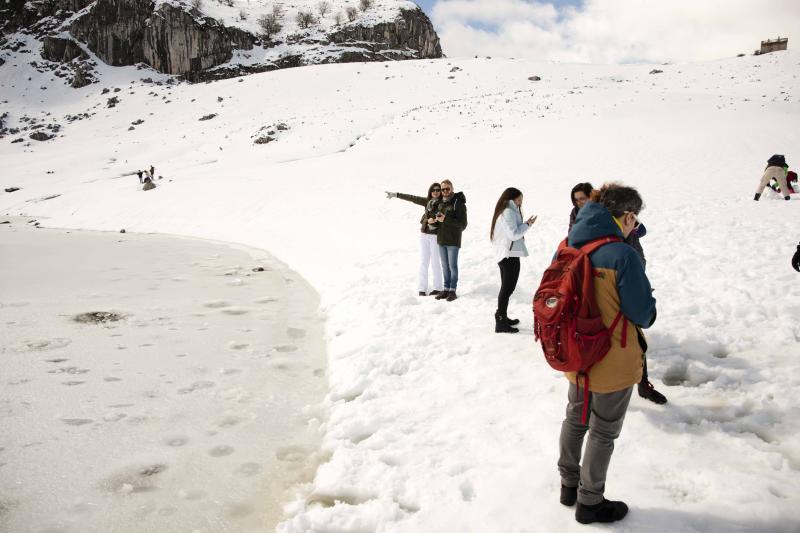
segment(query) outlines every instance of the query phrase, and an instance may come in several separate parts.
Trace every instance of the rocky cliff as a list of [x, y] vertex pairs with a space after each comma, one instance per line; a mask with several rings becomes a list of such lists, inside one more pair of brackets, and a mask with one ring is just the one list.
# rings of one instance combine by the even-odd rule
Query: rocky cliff
[[[76, 58], [87, 58], [82, 46], [107, 64], [118, 66], [143, 63], [162, 73], [180, 75], [192, 81], [228, 77], [248, 73], [320, 63], [417, 59], [443, 57], [439, 39], [428, 17], [415, 4], [401, 0], [378, 0], [371, 9], [346, 21], [342, 12], [329, 16], [313, 17], [312, 11], [320, 2], [299, 0], [291, 5], [296, 12], [287, 13], [278, 7], [279, 22], [277, 31], [265, 36], [256, 21], [275, 7], [271, 2], [256, 0], [235, 8], [233, 2], [218, 2], [204, 10], [200, 1], [190, 6], [179, 0], [12, 0], [4, 7], [0, 6], [0, 20], [7, 21], [1, 27], [4, 33], [34, 31], [43, 42], [42, 56], [49, 61], [71, 61]], [[311, 24], [300, 25], [298, 14], [311, 14]], [[343, 0], [333, 0], [333, 9]], [[225, 9], [237, 9], [234, 15]]]

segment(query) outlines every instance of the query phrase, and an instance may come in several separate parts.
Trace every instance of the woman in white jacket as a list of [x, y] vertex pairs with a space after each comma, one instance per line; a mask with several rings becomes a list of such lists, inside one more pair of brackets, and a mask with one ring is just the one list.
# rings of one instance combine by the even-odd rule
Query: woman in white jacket
[[510, 297], [516, 287], [520, 272], [520, 257], [528, 257], [528, 252], [524, 240], [524, 236], [536, 220], [535, 215], [524, 221], [521, 209], [523, 195], [521, 191], [512, 187], [505, 190], [497, 202], [492, 219], [490, 235], [494, 248], [496, 260], [500, 269], [501, 279], [501, 286], [498, 296], [498, 303], [495, 315], [495, 332], [500, 333], [517, 333], [519, 329], [512, 327], [519, 323], [519, 319], [508, 319], [507, 310]]

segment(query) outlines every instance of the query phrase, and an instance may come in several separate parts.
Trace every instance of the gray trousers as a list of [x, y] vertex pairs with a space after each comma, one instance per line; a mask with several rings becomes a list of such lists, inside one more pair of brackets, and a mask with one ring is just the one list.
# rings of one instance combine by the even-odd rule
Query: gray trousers
[[[587, 426], [581, 423], [583, 403], [583, 390], [570, 382], [568, 393], [568, 404], [560, 435], [560, 454], [558, 464], [562, 485], [569, 487], [578, 487], [578, 501], [585, 505], [592, 505], [602, 502], [604, 493], [606, 476], [614, 446], [615, 439], [619, 436], [632, 393], [633, 387], [611, 393], [589, 393], [590, 409]], [[590, 434], [581, 466], [581, 453], [584, 439], [587, 429]]]

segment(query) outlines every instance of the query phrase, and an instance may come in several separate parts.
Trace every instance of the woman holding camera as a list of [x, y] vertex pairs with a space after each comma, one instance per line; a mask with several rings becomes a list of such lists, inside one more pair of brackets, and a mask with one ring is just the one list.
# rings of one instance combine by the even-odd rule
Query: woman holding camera
[[425, 207], [421, 220], [420, 247], [421, 252], [419, 270], [419, 296], [424, 296], [428, 294], [428, 269], [432, 270], [434, 290], [429, 295], [439, 295], [443, 289], [443, 278], [437, 236], [439, 223], [436, 219], [439, 209], [441, 198], [441, 187], [439, 183], [432, 183], [428, 189], [427, 198], [406, 194], [386, 191], [387, 198], [397, 198]]
[[525, 220], [522, 214], [521, 206], [523, 201], [523, 195], [521, 191], [512, 187], [506, 189], [501, 195], [496, 204], [491, 226], [490, 235], [494, 248], [496, 260], [500, 269], [501, 283], [495, 317], [495, 332], [500, 333], [517, 333], [519, 329], [512, 327], [519, 323], [519, 319], [510, 319], [507, 315], [509, 300], [516, 287], [520, 272], [520, 257], [527, 257], [528, 253], [524, 238], [525, 233], [532, 227], [537, 217], [533, 216]]

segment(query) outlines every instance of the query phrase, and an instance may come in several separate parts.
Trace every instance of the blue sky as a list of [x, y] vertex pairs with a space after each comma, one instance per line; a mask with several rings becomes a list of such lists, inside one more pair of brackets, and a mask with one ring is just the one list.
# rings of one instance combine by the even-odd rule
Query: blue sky
[[[415, 0], [430, 16], [441, 41], [444, 53], [453, 58], [485, 55], [583, 63], [655, 63], [711, 60], [751, 52], [767, 37], [786, 36], [793, 42], [800, 27], [800, 0], [704, 0], [700, 1], [612, 0]], [[565, 10], [576, 5], [577, 10]]]
[[[543, 0], [538, 3], [550, 3], [558, 7], [569, 5], [575, 5], [580, 4], [583, 0]], [[433, 7], [437, 2], [443, 0], [415, 0], [418, 5], [420, 5], [425, 12], [430, 15], [432, 11]]]

